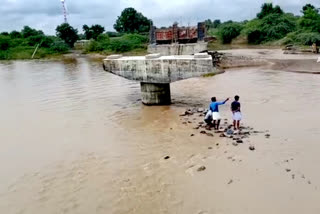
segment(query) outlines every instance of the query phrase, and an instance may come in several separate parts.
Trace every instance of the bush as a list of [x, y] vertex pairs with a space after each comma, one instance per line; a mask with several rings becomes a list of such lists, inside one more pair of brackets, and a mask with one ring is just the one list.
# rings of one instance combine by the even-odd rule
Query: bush
[[243, 28], [243, 26], [239, 24], [235, 23], [230, 23], [232, 24], [227, 24], [222, 26], [219, 32], [221, 39], [224, 44], [228, 44], [232, 42], [233, 39], [240, 35], [240, 33]]
[[313, 43], [317, 43], [315, 44], [320, 45], [320, 33], [300, 33], [302, 34], [297, 34], [293, 39], [293, 40], [296, 44], [307, 45], [312, 45]]
[[126, 52], [131, 50], [134, 49], [134, 48], [131, 42], [126, 40], [120, 39], [115, 39], [110, 41], [110, 46], [109, 46], [112, 51], [119, 52]]
[[0, 39], [0, 50], [4, 51], [9, 49], [10, 45], [10, 41], [9, 37], [5, 36], [2, 36], [1, 34]]
[[293, 32], [297, 29], [297, 19], [299, 19], [295, 17], [291, 14], [285, 14], [281, 15], [281, 14], [274, 13], [267, 16], [266, 16], [260, 20], [255, 19], [246, 24], [247, 29], [245, 31], [248, 37], [248, 42], [251, 44], [259, 44], [265, 42], [272, 41], [284, 38], [288, 33]]
[[55, 52], [64, 53], [68, 51], [69, 50], [69, 46], [64, 42], [59, 40], [55, 41], [54, 41], [51, 46], [50, 49], [51, 51]]
[[91, 52], [100, 51], [104, 50], [103, 46], [99, 42], [92, 40], [87, 46], [86, 44], [85, 51], [87, 52]]

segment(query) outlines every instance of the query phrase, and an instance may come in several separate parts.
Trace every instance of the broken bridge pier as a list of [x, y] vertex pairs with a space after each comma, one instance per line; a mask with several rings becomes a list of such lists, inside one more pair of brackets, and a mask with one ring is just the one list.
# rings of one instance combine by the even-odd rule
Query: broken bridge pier
[[215, 73], [217, 69], [213, 66], [212, 57], [206, 53], [200, 53], [193, 55], [160, 56], [160, 54], [151, 54], [144, 56], [127, 57], [119, 55], [111, 55], [104, 60], [103, 66], [105, 70], [119, 76], [126, 78], [126, 79], [139, 81], [141, 85], [141, 90], [142, 102], [147, 105], [169, 105], [171, 102], [171, 98], [170, 83], [181, 80], [195, 77], [199, 77], [208, 74]]

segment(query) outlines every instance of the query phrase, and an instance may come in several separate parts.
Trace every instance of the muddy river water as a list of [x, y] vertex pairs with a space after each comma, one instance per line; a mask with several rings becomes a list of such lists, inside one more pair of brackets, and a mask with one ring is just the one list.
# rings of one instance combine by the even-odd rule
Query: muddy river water
[[[0, 213], [16, 214], [104, 213], [120, 214], [127, 213], [145, 214], [172, 213], [194, 214], [217, 213], [221, 214], [320, 213], [320, 207], [320, 140], [319, 115], [320, 103], [320, 75], [292, 73], [266, 67], [233, 69], [214, 77], [189, 79], [171, 84], [173, 106], [147, 107], [140, 103], [140, 84], [102, 71], [101, 61], [93, 61], [86, 58], [78, 58], [61, 61], [16, 61], [0, 63], [0, 171]], [[237, 147], [232, 145], [229, 139], [203, 136], [194, 127], [198, 121], [184, 124], [180, 114], [190, 107], [207, 107], [210, 97], [215, 96], [222, 99], [236, 95], [240, 94], [245, 124], [258, 130], [269, 131], [271, 138], [260, 135], [253, 136]], [[221, 108], [221, 114], [230, 121], [229, 103]], [[206, 171], [197, 172], [198, 166], [206, 166]], [[256, 151], [249, 151], [248, 145], [255, 145]]]

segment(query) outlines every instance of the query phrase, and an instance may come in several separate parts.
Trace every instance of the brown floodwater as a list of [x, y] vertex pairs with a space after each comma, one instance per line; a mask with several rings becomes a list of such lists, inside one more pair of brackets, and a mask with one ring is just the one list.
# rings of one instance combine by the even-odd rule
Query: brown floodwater
[[[292, 73], [268, 67], [234, 69], [214, 77], [189, 79], [171, 84], [173, 106], [147, 107], [140, 103], [140, 84], [104, 72], [100, 62], [82, 58], [61, 61], [13, 61], [0, 63], [0, 143], [0, 213], [38, 214], [75, 213], [83, 214], [94, 213], [111, 213], [118, 214], [129, 213], [144, 214], [173, 213], [194, 214], [217, 213], [221, 214], [320, 213], [320, 173], [318, 165], [320, 161], [320, 130], [319, 126], [320, 92], [320, 75]], [[245, 125], [270, 133], [270, 138], [259, 135], [252, 136], [236, 148], [229, 139], [201, 135], [194, 127], [203, 118], [198, 117], [184, 125], [185, 119], [178, 116], [188, 107], [207, 107], [210, 97], [216, 96], [220, 99], [236, 95], [240, 94]], [[230, 120], [229, 104], [220, 108], [222, 116]], [[257, 150], [251, 152], [248, 147], [253, 144]], [[202, 165], [207, 169], [201, 172], [196, 171]]]

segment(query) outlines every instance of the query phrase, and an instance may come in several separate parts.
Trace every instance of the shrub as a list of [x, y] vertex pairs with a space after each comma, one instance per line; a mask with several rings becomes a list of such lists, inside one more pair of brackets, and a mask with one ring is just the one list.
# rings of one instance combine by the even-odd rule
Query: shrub
[[114, 39], [110, 41], [110, 46], [109, 46], [112, 51], [119, 52], [126, 52], [131, 50], [135, 48], [133, 47], [131, 42], [123, 39]]
[[297, 34], [294, 39], [294, 42], [298, 44], [307, 45], [312, 45], [313, 43], [317, 43], [315, 44], [320, 45], [320, 33], [300, 33], [302, 34]]
[[92, 40], [87, 46], [86, 44], [85, 51], [88, 52], [100, 51], [104, 50], [103, 46], [99, 42]]
[[69, 50], [69, 46], [64, 42], [59, 40], [55, 41], [54, 41], [51, 46], [50, 49], [51, 51], [55, 52], [64, 53], [68, 51]]
[[225, 44], [231, 43], [231, 41], [235, 38], [240, 35], [240, 33], [243, 28], [243, 26], [239, 24], [235, 23], [230, 23], [232, 24], [227, 24], [222, 26], [219, 32], [222, 42]]
[[0, 39], [0, 50], [4, 51], [9, 49], [10, 45], [10, 39], [6, 36], [2, 36], [1, 34]]

